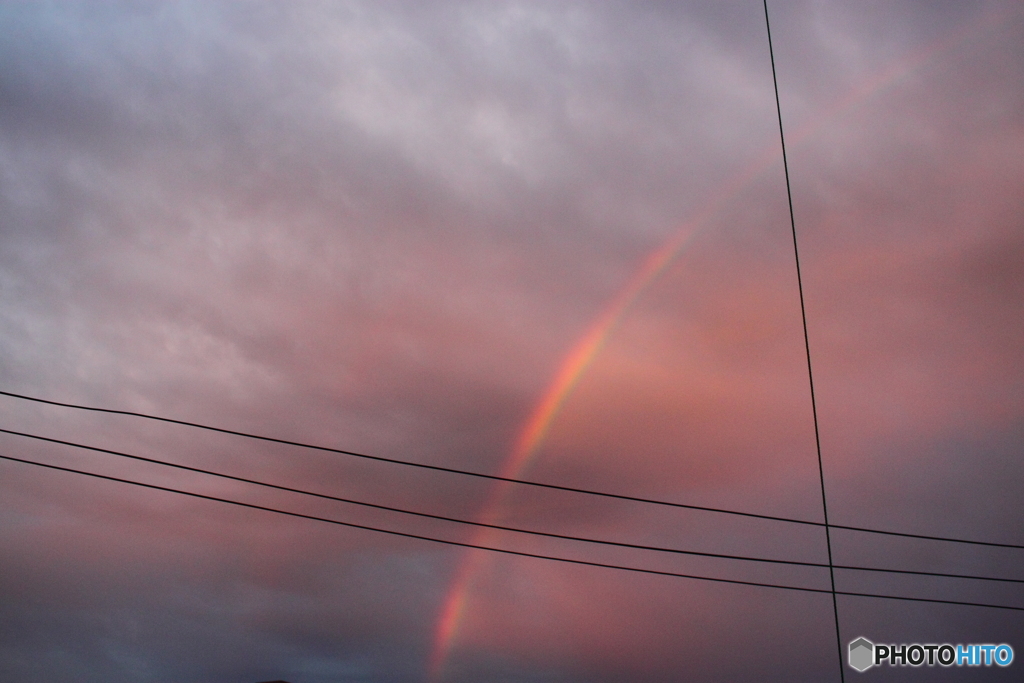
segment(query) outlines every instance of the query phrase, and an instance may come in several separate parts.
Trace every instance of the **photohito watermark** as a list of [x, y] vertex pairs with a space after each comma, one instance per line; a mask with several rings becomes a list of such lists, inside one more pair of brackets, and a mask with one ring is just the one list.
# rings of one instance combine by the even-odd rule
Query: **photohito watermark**
[[861, 673], [872, 667], [886, 663], [890, 666], [993, 666], [1007, 667], [1013, 662], [1014, 652], [1009, 644], [956, 644], [875, 644], [862, 636], [849, 643], [849, 666]]

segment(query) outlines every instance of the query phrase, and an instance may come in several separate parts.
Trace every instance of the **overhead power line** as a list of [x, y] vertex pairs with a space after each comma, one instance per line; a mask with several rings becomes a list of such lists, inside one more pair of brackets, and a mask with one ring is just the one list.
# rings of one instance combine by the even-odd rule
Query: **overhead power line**
[[[1, 433], [102, 453], [133, 460], [296, 494], [412, 516], [483, 528], [548, 538], [637, 550], [742, 561], [820, 568], [828, 568], [828, 564], [815, 562], [766, 558], [647, 545], [535, 530], [464, 519], [342, 497], [273, 483], [125, 452], [12, 430], [0, 428]], [[892, 569], [851, 565], [831, 565], [837, 569], [868, 572], [898, 574], [1024, 584], [1024, 579], [914, 570]]]
[[[507, 477], [448, 467], [367, 454], [331, 447], [266, 436], [139, 412], [91, 406], [51, 400], [0, 390], [0, 395], [22, 400], [72, 409], [139, 418], [267, 442], [342, 455], [385, 463], [515, 484], [544, 489], [667, 507], [707, 512], [817, 527], [824, 527], [825, 523], [813, 521], [675, 502]], [[830, 523], [829, 528], [856, 532], [935, 541], [1014, 549], [1024, 549], [1024, 544], [1015, 544], [893, 531]]]
[[814, 384], [805, 299], [801, 271], [791, 184], [786, 147], [776, 67], [771, 33], [767, 0], [763, 0], [764, 12], [780, 138], [785, 183], [792, 239], [795, 270], [799, 299], [812, 415], [819, 476], [827, 555], [831, 588], [839, 669], [841, 682], [845, 680], [845, 672], [836, 594], [831, 537], [827, 507], [825, 480], [823, 466], [819, 424]]
[[[832, 590], [690, 574], [607, 563], [488, 546], [375, 527], [276, 508], [128, 479], [14, 457], [0, 454], [0, 459], [149, 489], [156, 490], [298, 518], [406, 538], [465, 548], [482, 550], [515, 556], [653, 575], [811, 593], [832, 594]], [[999, 604], [846, 591], [834, 591], [838, 595], [869, 598], [976, 607], [1017, 611], [1024, 611], [1024, 607]]]

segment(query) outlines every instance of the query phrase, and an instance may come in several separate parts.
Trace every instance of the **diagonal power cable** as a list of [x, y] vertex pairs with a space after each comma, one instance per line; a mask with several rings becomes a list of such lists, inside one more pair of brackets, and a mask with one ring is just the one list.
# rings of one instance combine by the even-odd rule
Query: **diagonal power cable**
[[[765, 558], [655, 546], [541, 531], [464, 519], [357, 500], [253, 479], [125, 452], [12, 430], [0, 428], [1, 433], [102, 453], [133, 460], [301, 495], [412, 516], [483, 528], [548, 538], [631, 549], [674, 554], [784, 565], [826, 568], [830, 565], [816, 562]], [[849, 565], [832, 565], [838, 569], [868, 572], [898, 574], [1024, 584], [1023, 579], [913, 570], [890, 569]]]
[[825, 480], [823, 466], [819, 425], [812, 367], [812, 361], [804, 293], [800, 264], [791, 185], [786, 149], [777, 74], [770, 26], [767, 0], [763, 0], [765, 20], [779, 129], [782, 156], [793, 246], [793, 250], [799, 297], [811, 405], [820, 482], [822, 506], [829, 573], [831, 585], [833, 609], [841, 681], [845, 681], [845, 672], [843, 663], [841, 634], [836, 595], [832, 548], [827, 508]]
[[[127, 416], [166, 423], [256, 440], [390, 464], [521, 485], [538, 488], [673, 508], [707, 512], [817, 527], [825, 527], [822, 522], [668, 501], [507, 477], [448, 467], [355, 452], [338, 448], [261, 435], [167, 417], [132, 411], [91, 406], [51, 400], [0, 390], [0, 395], [37, 403], [99, 413]], [[855, 532], [934, 541], [1024, 550], [1024, 544], [1017, 544], [902, 532], [830, 523], [829, 528]]]
[[[375, 527], [250, 503], [122, 478], [4, 455], [0, 454], [0, 459], [78, 475], [211, 501], [303, 519], [406, 538], [465, 548], [475, 549], [515, 556], [638, 573], [721, 583], [812, 593], [831, 594], [832, 590], [690, 574], [607, 563], [528, 552], [451, 540]], [[858, 597], [1020, 611], [1024, 612], [1024, 607], [1000, 604], [846, 591], [834, 591], [839, 595]]]

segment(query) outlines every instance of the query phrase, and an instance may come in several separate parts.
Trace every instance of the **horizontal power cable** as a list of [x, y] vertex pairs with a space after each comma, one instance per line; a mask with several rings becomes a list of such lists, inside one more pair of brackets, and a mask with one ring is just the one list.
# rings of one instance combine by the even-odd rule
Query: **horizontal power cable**
[[[824, 528], [826, 524], [821, 522], [674, 502], [514, 478], [417, 462], [366, 454], [325, 446], [260, 435], [139, 412], [90, 406], [56, 401], [0, 390], [0, 395], [50, 405], [94, 412], [135, 417], [272, 443], [343, 455], [379, 462], [540, 488], [640, 503], [790, 523]], [[916, 539], [1014, 549], [1024, 549], [1024, 545], [900, 532], [829, 523], [829, 528], [858, 532]]]
[[263, 487], [281, 491], [406, 515], [490, 529], [549, 538], [641, 550], [739, 560], [813, 567], [828, 567], [820, 563], [749, 557], [679, 549], [659, 546], [653, 546], [533, 530], [453, 517], [353, 499], [263, 481], [120, 451], [1, 428], [0, 433], [8, 434], [115, 456]]
[[367, 454], [331, 447], [266, 436], [139, 412], [90, 406], [49, 400], [0, 390], [0, 395], [55, 406], [102, 413], [135, 417], [268, 442], [365, 459], [373, 461], [496, 481], [633, 502], [726, 514], [814, 526], [824, 526], [824, 523], [761, 514], [692, 505], [674, 502], [526, 480], [418, 462]]
[[[177, 469], [306, 496], [423, 518], [534, 536], [631, 549], [721, 559], [821, 568], [828, 568], [829, 564], [805, 561], [774, 559], [655, 546], [541, 531], [464, 519], [402, 508], [337, 496], [258, 480], [125, 452], [12, 430], [0, 428], [1, 433], [107, 454], [119, 457]], [[1024, 583], [1024, 579], [958, 574], [913, 570], [907, 570], [832, 564], [834, 568], [856, 571], [915, 575], [1013, 583]]]
[[[179, 489], [19, 458], [0, 454], [0, 459], [149, 489], [156, 490], [303, 519], [457, 547], [481, 550], [515, 556], [546, 560], [578, 565], [678, 578], [831, 595], [833, 590], [697, 575], [586, 560], [507, 549], [439, 538], [375, 527], [250, 503]], [[1023, 611], [1024, 607], [954, 600], [891, 595], [846, 591], [834, 591], [838, 595], [881, 599]]]

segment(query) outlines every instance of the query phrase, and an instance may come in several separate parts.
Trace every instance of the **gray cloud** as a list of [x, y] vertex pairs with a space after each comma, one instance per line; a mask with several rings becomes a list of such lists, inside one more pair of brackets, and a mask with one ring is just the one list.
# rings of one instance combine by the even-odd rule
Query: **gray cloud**
[[[0, 56], [0, 389], [143, 411], [411, 460], [496, 472], [563, 358], [651, 252], [681, 230], [694, 236], [623, 317], [563, 408], [527, 477], [818, 520], [821, 504], [762, 8], [744, 3], [107, 3], [7, 5]], [[795, 3], [771, 5], [815, 363], [827, 485], [836, 521], [1018, 542], [1021, 331], [1021, 14], [1011, 3]], [[443, 548], [5, 464], [2, 482], [0, 672], [6, 680], [425, 681], [440, 614], [462, 556]], [[446, 680], [754, 680], [835, 675], [829, 599], [495, 558], [476, 577], [445, 668]], [[112, 417], [85, 415], [3, 399], [6, 426], [395, 505], [472, 518], [492, 492], [486, 484]], [[509, 495], [505, 520], [537, 528], [729, 552], [824, 560], [820, 534], [522, 491]], [[1, 453], [463, 541], [469, 530], [275, 494], [3, 436]], [[843, 638], [1013, 643], [1020, 626], [1000, 613], [841, 599]], [[1012, 552], [961, 552], [836, 536], [837, 559], [1008, 575], [1018, 564]], [[566, 544], [492, 536], [509, 547], [733, 577], [825, 585], [825, 574], [577, 549]], [[845, 587], [947, 595], [952, 583], [840, 578]], [[1015, 588], [959, 587], [963, 598], [1019, 604]]]

